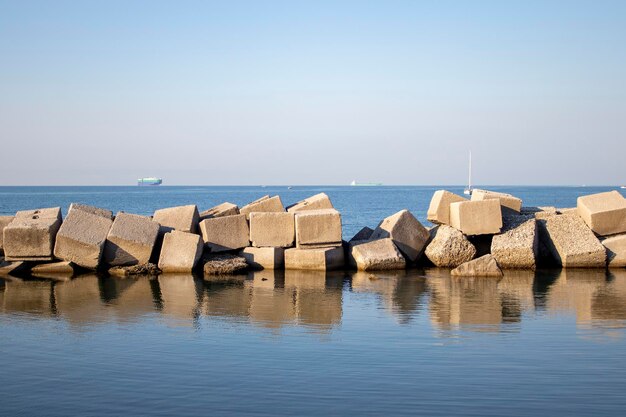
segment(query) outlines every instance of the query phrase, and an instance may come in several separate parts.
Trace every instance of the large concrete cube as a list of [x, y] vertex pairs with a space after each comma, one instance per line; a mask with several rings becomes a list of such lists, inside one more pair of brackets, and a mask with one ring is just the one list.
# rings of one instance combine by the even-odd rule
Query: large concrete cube
[[603, 236], [611, 235], [626, 232], [626, 199], [617, 191], [612, 191], [596, 194], [578, 197], [577, 202], [577, 210], [579, 215], [592, 230], [597, 234]]
[[608, 267], [613, 268], [626, 267], [626, 234], [612, 236], [602, 241], [603, 246], [606, 248], [607, 253]]
[[159, 224], [148, 217], [120, 212], [116, 216], [106, 240], [104, 254], [104, 262], [111, 266], [127, 266], [144, 264], [149, 262], [151, 255], [159, 233]]
[[200, 220], [203, 220], [207, 218], [221, 217], [235, 215], [239, 214], [239, 207], [235, 204], [227, 202], [223, 202], [225, 203], [220, 204], [200, 213]]
[[500, 201], [497, 199], [488, 199], [480, 201], [469, 201], [452, 203], [450, 206], [450, 225], [467, 235], [472, 235], [495, 234], [500, 232], [502, 225], [502, 215]]
[[330, 270], [343, 268], [345, 265], [344, 250], [341, 246], [332, 248], [326, 247], [327, 248], [303, 249], [293, 248], [285, 250], [284, 257], [285, 269], [314, 270]]
[[293, 213], [283, 212], [251, 212], [249, 225], [250, 229], [250, 240], [255, 247], [289, 247], [293, 246], [295, 237], [295, 221]]
[[473, 259], [477, 252], [475, 246], [458, 230], [452, 227], [445, 225], [439, 225], [431, 231], [431, 240], [426, 248], [425, 253], [426, 257], [436, 266], [441, 267], [450, 267], [454, 268]]
[[3, 232], [5, 227], [12, 222], [15, 217], [13, 216], [0, 216], [0, 254], [4, 254], [3, 236]]
[[195, 234], [175, 230], [165, 234], [164, 237], [158, 264], [158, 267], [164, 272], [191, 272], [198, 262], [203, 252], [203, 246], [201, 237]]
[[370, 239], [373, 240], [387, 238], [391, 238], [395, 244], [408, 261], [413, 262], [417, 261], [422, 254], [430, 237], [429, 232], [408, 210], [402, 210], [384, 219], [374, 231]]
[[197, 231], [199, 220], [199, 213], [196, 205], [188, 205], [184, 206], [180, 206], [167, 208], [156, 210], [153, 216], [153, 220], [160, 224], [162, 234], [173, 230], [192, 233], [197, 233]]
[[290, 206], [287, 209], [288, 212], [294, 212], [307, 210], [328, 209], [332, 209], [334, 208], [328, 196], [324, 193], [319, 193]]
[[65, 220], [57, 233], [54, 251], [55, 257], [89, 269], [96, 269], [99, 265], [108, 233], [113, 223], [111, 211], [88, 206], [72, 204]]
[[434, 193], [429, 206], [427, 214], [427, 220], [435, 224], [441, 224], [450, 225], [450, 218], [449, 214], [450, 210], [450, 204], [456, 202], [468, 201], [465, 198], [445, 190], [439, 190]]
[[362, 271], [379, 270], [393, 270], [404, 269], [406, 266], [406, 260], [390, 238], [361, 242], [356, 242], [350, 245], [350, 261], [351, 265]]
[[281, 200], [279, 196], [264, 196], [257, 200], [250, 203], [246, 205], [240, 209], [240, 213], [246, 215], [246, 218], [249, 218], [249, 214], [253, 212], [285, 212], [285, 209]]
[[522, 204], [522, 200], [510, 194], [478, 189], [473, 189], [471, 197], [471, 201], [482, 201], [491, 199], [495, 199], [500, 201], [501, 206], [509, 209], [514, 211], [518, 213], [521, 211]]
[[322, 209], [318, 210], [308, 210], [296, 212], [295, 219], [296, 247], [304, 249], [309, 248], [317, 248], [341, 246], [342, 242], [342, 229], [340, 213], [336, 210], [332, 209]]
[[248, 224], [245, 214], [205, 219], [200, 224], [200, 230], [206, 247], [213, 252], [220, 252], [240, 249], [250, 245], [250, 233]]
[[537, 221], [534, 215], [504, 216], [504, 225], [501, 233], [493, 236], [491, 247], [491, 252], [498, 264], [503, 269], [536, 269], [537, 264], [538, 244], [539, 240], [538, 238]]
[[247, 263], [254, 269], [282, 269], [284, 266], [284, 249], [279, 247], [248, 247], [241, 250], [241, 255], [245, 258]]
[[60, 207], [21, 211], [16, 213], [15, 218], [3, 229], [3, 246], [6, 261], [42, 261], [54, 259], [54, 243], [62, 220]]

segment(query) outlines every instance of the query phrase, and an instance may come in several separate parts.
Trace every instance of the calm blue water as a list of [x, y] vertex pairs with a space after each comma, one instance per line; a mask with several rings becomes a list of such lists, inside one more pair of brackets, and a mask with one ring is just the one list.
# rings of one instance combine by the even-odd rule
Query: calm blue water
[[[503, 279], [452, 280], [446, 270], [415, 270], [393, 273], [257, 272], [225, 282], [213, 282], [189, 275], [118, 279], [84, 275], [63, 283], [34, 280], [0, 280], [0, 415], [95, 416], [126, 415], [423, 415], [622, 416], [626, 405], [626, 271], [572, 271], [508, 272]], [[434, 187], [351, 188], [347, 187], [266, 187], [169, 187], [157, 188], [84, 187], [4, 188], [0, 189], [0, 212], [7, 214], [20, 209], [69, 204], [74, 201], [149, 215], [157, 207], [196, 203], [202, 210], [225, 200], [243, 204], [266, 193], [282, 195], [285, 205], [319, 191], [326, 191], [343, 214], [346, 236], [364, 225], [374, 226], [382, 217], [407, 207], [423, 220]], [[574, 206], [578, 194], [595, 192], [606, 188], [518, 188], [505, 189], [522, 197], [527, 205]]]

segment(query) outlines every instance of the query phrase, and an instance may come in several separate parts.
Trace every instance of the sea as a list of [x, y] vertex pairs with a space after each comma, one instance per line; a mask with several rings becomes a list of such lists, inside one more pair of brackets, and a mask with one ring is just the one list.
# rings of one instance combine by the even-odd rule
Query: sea
[[[416, 268], [403, 271], [379, 273], [291, 271], [261, 271], [226, 279], [207, 280], [190, 274], [122, 278], [85, 274], [63, 282], [30, 277], [0, 279], [0, 416], [398, 416], [624, 416], [626, 412], [626, 269], [508, 271], [503, 278], [453, 279], [446, 269]], [[61, 206], [65, 214], [70, 203], [77, 202], [119, 211], [149, 215], [159, 208], [196, 203], [201, 211], [228, 200], [241, 206], [264, 195], [279, 195], [286, 206], [318, 192], [326, 192], [342, 215], [344, 239], [348, 239], [364, 226], [375, 227], [382, 218], [407, 208], [425, 225], [429, 200], [438, 186], [248, 186], [160, 186], [156, 187], [0, 187], [0, 216], [19, 210]], [[612, 190], [624, 191], [617, 187], [488, 187], [522, 197], [525, 206], [575, 207], [577, 196]], [[460, 194], [464, 187], [444, 187]]]

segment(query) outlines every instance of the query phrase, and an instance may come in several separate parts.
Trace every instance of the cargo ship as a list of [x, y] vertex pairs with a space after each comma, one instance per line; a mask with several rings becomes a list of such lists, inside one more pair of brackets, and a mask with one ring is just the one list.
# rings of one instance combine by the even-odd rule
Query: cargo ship
[[384, 184], [377, 182], [358, 182], [355, 180], [354, 180], [349, 184], [352, 186], [381, 186]]
[[162, 179], [160, 178], [150, 177], [148, 178], [141, 178], [137, 180], [138, 182], [138, 186], [157, 186], [162, 184]]

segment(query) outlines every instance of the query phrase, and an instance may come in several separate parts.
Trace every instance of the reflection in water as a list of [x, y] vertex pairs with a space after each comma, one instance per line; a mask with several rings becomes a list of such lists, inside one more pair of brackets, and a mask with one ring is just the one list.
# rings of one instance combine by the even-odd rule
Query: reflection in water
[[206, 280], [186, 274], [149, 277], [110, 278], [89, 274], [67, 281], [44, 281], [32, 279], [0, 280], [0, 314], [29, 315], [61, 318], [75, 328], [95, 325], [102, 322], [120, 322], [137, 321], [147, 315], [154, 315], [171, 325], [197, 326], [201, 318], [219, 318], [234, 322], [245, 322], [275, 331], [287, 325], [305, 326], [318, 332], [328, 332], [341, 323], [345, 306], [344, 291], [374, 295], [383, 308], [404, 326], [426, 309], [434, 328], [444, 333], [458, 329], [478, 331], [517, 331], [525, 317], [546, 313], [573, 317], [579, 326], [603, 328], [623, 328], [626, 323], [626, 270], [600, 271], [593, 270], [507, 271], [502, 279], [486, 278], [452, 278], [447, 270], [433, 268], [422, 271], [400, 271], [385, 273], [356, 272], [352, 273], [309, 271], [261, 271], [235, 277]]

